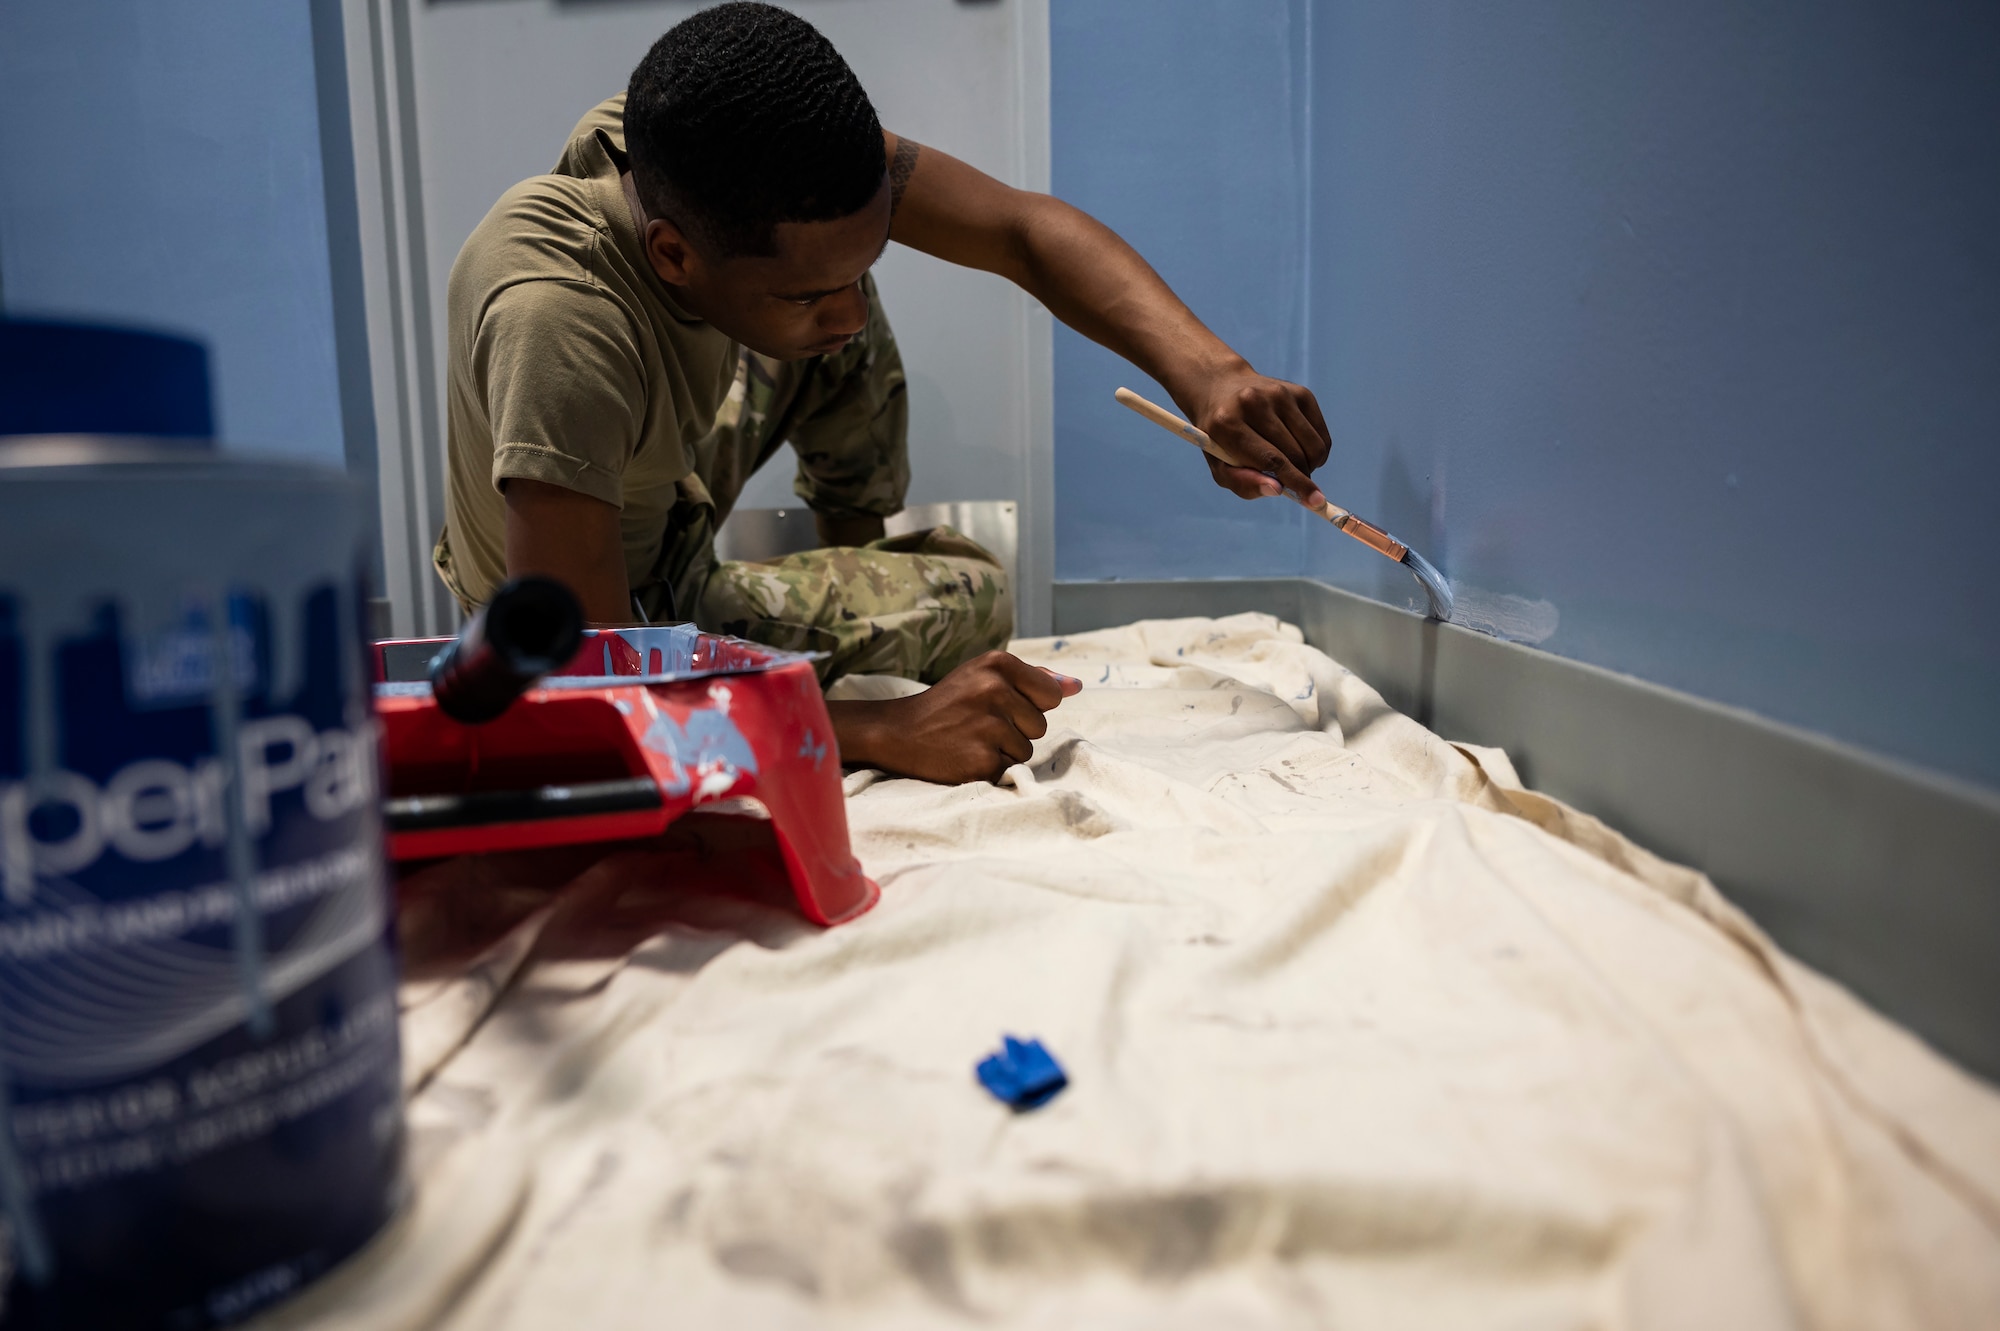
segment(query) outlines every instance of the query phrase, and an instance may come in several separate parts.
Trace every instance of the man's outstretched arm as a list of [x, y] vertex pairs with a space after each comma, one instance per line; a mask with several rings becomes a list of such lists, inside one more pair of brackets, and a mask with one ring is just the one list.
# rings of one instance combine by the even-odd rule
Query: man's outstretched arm
[[1319, 497], [1309, 473], [1325, 462], [1331, 446], [1325, 422], [1309, 389], [1261, 375], [1202, 324], [1133, 248], [1088, 214], [1049, 196], [1014, 189], [948, 155], [889, 134], [890, 179], [895, 205], [890, 238], [948, 261], [1005, 276], [1042, 302], [1064, 323], [1133, 362], [1162, 384], [1191, 419], [1243, 465], [1208, 462], [1217, 482], [1245, 499], [1276, 494], [1278, 482], [1310, 503]]
[[[843, 763], [878, 767], [894, 773], [948, 783], [996, 779], [1012, 764], [1026, 759], [1033, 741], [1047, 732], [1044, 713], [1081, 687], [996, 650], [962, 665], [925, 693], [891, 701], [826, 703]], [[548, 483], [515, 478], [507, 481], [505, 549], [509, 578], [532, 573], [556, 578], [576, 593], [592, 626], [622, 626], [633, 622], [616, 506]]]

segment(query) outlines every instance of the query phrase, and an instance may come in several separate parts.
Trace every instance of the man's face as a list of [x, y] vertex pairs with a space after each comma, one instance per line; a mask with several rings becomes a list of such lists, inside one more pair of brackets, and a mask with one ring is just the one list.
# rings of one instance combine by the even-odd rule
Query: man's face
[[655, 268], [693, 312], [753, 351], [786, 361], [837, 352], [867, 324], [868, 303], [859, 283], [886, 246], [890, 222], [890, 192], [886, 180], [870, 203], [855, 214], [827, 222], [779, 223], [775, 229], [776, 254], [713, 260], [657, 227], [650, 230], [649, 249]]

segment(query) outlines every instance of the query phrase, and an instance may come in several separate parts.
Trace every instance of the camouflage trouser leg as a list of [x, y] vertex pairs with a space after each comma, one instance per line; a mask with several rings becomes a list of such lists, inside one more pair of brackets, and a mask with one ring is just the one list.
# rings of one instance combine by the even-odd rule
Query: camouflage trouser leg
[[895, 674], [932, 683], [969, 658], [1005, 644], [1012, 632], [1013, 606], [1005, 572], [986, 550], [947, 526], [857, 547], [813, 550], [759, 563], [725, 562], [714, 567], [701, 598], [696, 621], [703, 630], [730, 634], [786, 649], [828, 652], [819, 667], [823, 682], [854, 673]]

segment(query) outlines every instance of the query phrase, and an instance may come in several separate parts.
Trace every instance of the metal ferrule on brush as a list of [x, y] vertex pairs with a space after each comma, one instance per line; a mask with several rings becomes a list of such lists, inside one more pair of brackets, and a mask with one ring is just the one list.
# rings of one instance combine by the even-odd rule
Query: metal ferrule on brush
[[1346, 534], [1383, 554], [1393, 560], [1401, 561], [1407, 552], [1407, 547], [1386, 532], [1351, 514], [1347, 514], [1331, 520]]

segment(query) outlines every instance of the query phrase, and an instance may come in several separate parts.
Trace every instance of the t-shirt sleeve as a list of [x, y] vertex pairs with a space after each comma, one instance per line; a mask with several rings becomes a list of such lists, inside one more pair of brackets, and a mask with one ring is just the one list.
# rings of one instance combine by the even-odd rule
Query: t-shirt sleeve
[[508, 479], [529, 479], [569, 489], [622, 507], [622, 476], [641, 440], [649, 408], [647, 383], [630, 317], [609, 295], [582, 283], [534, 280], [509, 286], [491, 301], [481, 321], [474, 353], [474, 374], [484, 398], [494, 442], [492, 481], [497, 489]]

